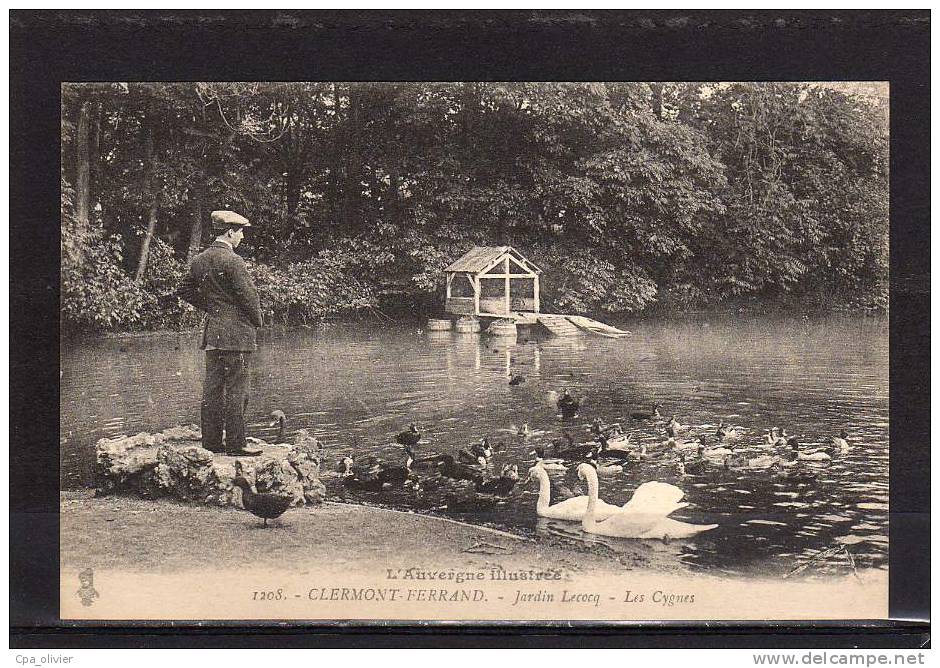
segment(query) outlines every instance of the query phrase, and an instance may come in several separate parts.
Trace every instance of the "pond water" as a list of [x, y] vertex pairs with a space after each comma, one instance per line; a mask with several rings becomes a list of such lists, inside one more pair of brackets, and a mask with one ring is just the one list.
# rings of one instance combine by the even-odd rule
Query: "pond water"
[[[852, 450], [823, 463], [804, 462], [783, 471], [742, 471], [713, 466], [698, 475], [681, 477], [669, 459], [653, 456], [601, 481], [601, 498], [621, 505], [641, 482], [657, 480], [681, 486], [690, 505], [673, 516], [695, 523], [716, 523], [720, 526], [691, 540], [644, 544], [644, 549], [675, 560], [677, 567], [731, 573], [784, 574], [824, 550], [843, 543], [859, 568], [888, 568], [888, 320], [834, 315], [819, 319], [750, 319], [647, 321], [625, 324], [634, 334], [625, 340], [596, 337], [502, 339], [452, 332], [426, 332], [412, 325], [357, 324], [318, 330], [263, 332], [252, 370], [249, 434], [272, 439], [268, 415], [278, 407], [288, 415], [288, 432], [305, 427], [325, 442], [328, 468], [354, 449], [404, 463], [400, 448], [392, 444], [393, 436], [415, 420], [424, 433], [418, 456], [466, 446], [485, 435], [507, 444], [490, 465], [497, 473], [502, 462], [518, 463], [522, 479], [511, 497], [459, 518], [529, 532], [548, 532], [619, 548], [620, 540], [583, 536], [577, 524], [540, 521], [535, 517], [536, 483], [523, 488], [533, 446], [559, 437], [563, 428], [585, 441], [592, 417], [629, 424], [636, 442], [663, 443], [663, 423], [631, 422], [629, 412], [661, 401], [664, 416], [676, 415], [701, 433], [712, 433], [719, 420], [744, 427], [747, 441], [757, 444], [766, 427], [783, 426], [809, 449], [848, 429]], [[197, 349], [195, 334], [63, 341], [61, 363], [61, 485], [67, 489], [93, 485], [94, 442], [101, 437], [197, 422], [205, 354]], [[549, 393], [567, 387], [584, 402], [575, 420], [563, 424]], [[408, 494], [393, 493], [362, 498], [398, 507], [412, 504]], [[841, 552], [813, 572], [850, 568], [848, 556]], [[526, 421], [535, 434], [524, 440], [509, 431]], [[526, 376], [522, 385], [509, 386], [510, 371]]]

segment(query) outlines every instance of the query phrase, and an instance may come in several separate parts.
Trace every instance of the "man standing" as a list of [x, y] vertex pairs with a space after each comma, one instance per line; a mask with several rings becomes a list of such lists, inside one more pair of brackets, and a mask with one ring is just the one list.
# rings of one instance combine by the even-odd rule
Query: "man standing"
[[256, 328], [262, 326], [262, 315], [258, 293], [247, 271], [245, 261], [233, 251], [243, 239], [245, 228], [252, 226], [246, 218], [232, 211], [212, 211], [211, 218], [213, 230], [218, 236], [209, 247], [194, 258], [178, 293], [181, 298], [207, 314], [200, 347], [206, 351], [206, 370], [201, 407], [202, 442], [205, 448], [214, 452], [245, 456], [258, 455], [260, 451], [247, 449], [245, 434], [245, 415], [249, 398], [249, 374], [251, 353], [256, 350]]

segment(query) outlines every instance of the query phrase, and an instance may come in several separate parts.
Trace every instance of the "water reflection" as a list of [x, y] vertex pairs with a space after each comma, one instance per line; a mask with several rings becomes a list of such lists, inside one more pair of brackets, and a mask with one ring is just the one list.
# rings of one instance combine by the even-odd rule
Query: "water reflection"
[[[675, 518], [698, 523], [718, 523], [720, 527], [676, 548], [676, 558], [690, 566], [725, 572], [785, 573], [800, 561], [841, 540], [861, 567], [887, 567], [888, 383], [886, 321], [845, 317], [808, 321], [646, 322], [627, 326], [635, 333], [629, 339], [581, 338], [535, 340], [527, 333], [497, 339], [453, 332], [423, 332], [407, 327], [380, 330], [351, 327], [314, 331], [265, 333], [253, 367], [249, 433], [262, 437], [275, 436], [266, 416], [277, 407], [287, 412], [290, 430], [305, 427], [323, 439], [333, 460], [353, 450], [353, 444], [391, 459], [402, 457], [391, 437], [414, 420], [424, 429], [426, 454], [464, 447], [486, 435], [507, 445], [491, 464], [496, 473], [503, 462], [519, 463], [523, 482], [533, 446], [549, 444], [565, 427], [586, 440], [586, 427], [594, 416], [635, 429], [634, 442], [647, 442], [652, 452], [663, 443], [662, 424], [631, 423], [629, 412], [662, 401], [665, 419], [674, 414], [703, 433], [723, 421], [745, 426], [747, 439], [757, 444], [765, 429], [778, 425], [799, 436], [805, 447], [824, 446], [843, 428], [849, 429], [852, 448], [825, 463], [806, 462], [784, 471], [728, 470], [712, 467], [682, 478], [672, 463], [654, 456], [600, 482], [603, 499], [622, 504], [639, 484], [652, 478], [681, 486], [691, 504]], [[157, 430], [179, 423], [197, 422], [204, 361], [191, 334], [63, 343], [61, 388], [62, 486], [91, 485], [94, 441], [103, 436]], [[576, 524], [544, 525], [534, 517], [535, 494], [523, 490], [521, 481], [517, 493], [488, 509], [462, 517], [528, 531], [558, 532], [584, 539]], [[582, 411], [573, 422], [563, 425], [549, 393], [566, 387], [582, 398]], [[525, 440], [516, 436], [514, 429], [526, 422], [535, 433]], [[522, 385], [508, 385], [512, 373], [526, 376]], [[408, 506], [408, 495], [381, 502]]]

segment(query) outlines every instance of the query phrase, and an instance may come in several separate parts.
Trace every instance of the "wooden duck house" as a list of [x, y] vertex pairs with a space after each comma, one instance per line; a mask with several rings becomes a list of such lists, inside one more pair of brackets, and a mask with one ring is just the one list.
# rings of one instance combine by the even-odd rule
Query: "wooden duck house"
[[511, 246], [475, 246], [446, 268], [446, 296], [445, 311], [450, 314], [505, 318], [517, 313], [539, 313], [539, 276], [543, 271]]
[[[528, 326], [541, 325], [555, 336], [572, 336], [588, 333], [617, 338], [629, 335], [627, 332], [583, 316], [540, 313], [539, 282], [542, 270], [511, 246], [497, 246], [493, 247], [475, 246], [445, 269], [446, 279], [445, 313], [462, 317], [457, 322], [457, 331], [480, 332], [480, 318], [489, 321], [490, 333], [498, 326], [506, 333], [515, 333], [516, 325]], [[429, 328], [436, 330], [450, 329], [450, 319], [429, 319]]]

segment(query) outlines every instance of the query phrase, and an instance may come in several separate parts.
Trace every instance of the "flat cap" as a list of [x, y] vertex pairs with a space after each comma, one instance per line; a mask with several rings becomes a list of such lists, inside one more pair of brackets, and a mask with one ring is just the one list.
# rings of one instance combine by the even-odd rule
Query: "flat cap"
[[217, 210], [211, 212], [210, 216], [213, 227], [221, 227], [231, 225], [246, 227], [250, 227], [251, 225], [248, 219], [241, 215], [233, 211], [225, 210]]

